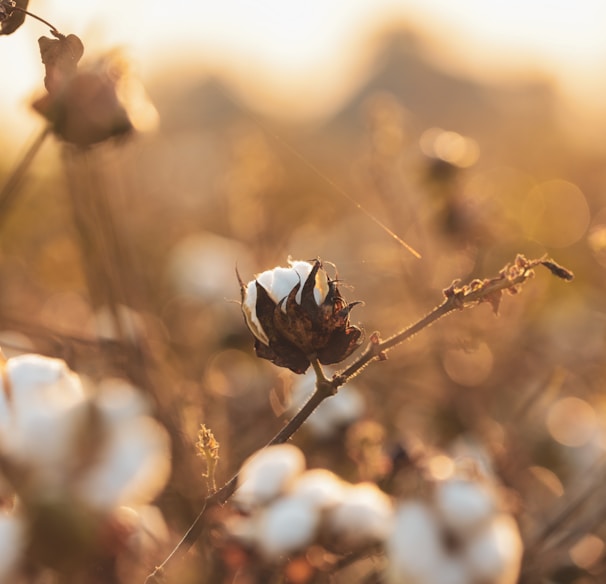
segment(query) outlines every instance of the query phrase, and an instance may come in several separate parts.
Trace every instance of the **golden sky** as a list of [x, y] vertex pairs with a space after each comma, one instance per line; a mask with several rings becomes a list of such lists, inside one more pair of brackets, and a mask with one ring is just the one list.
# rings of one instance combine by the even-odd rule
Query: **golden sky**
[[[461, 73], [496, 80], [534, 75], [538, 72], [553, 79], [565, 97], [591, 110], [601, 111], [606, 84], [604, 73], [606, 62], [606, 3], [602, 0], [507, 0], [206, 0], [130, 0], [116, 3], [99, 0], [32, 0], [29, 8], [54, 23], [63, 32], [77, 34], [83, 38], [89, 57], [119, 46], [133, 59], [137, 71], [148, 79], [162, 67], [199, 73], [210, 70], [229, 76], [233, 84], [258, 107], [303, 116], [324, 115], [337, 107], [363, 78], [373, 58], [369, 43], [377, 29], [397, 21], [410, 23], [430, 40], [429, 53], [436, 62]], [[6, 128], [14, 128], [31, 118], [27, 105], [36, 88], [42, 88], [42, 70], [36, 44], [37, 37], [46, 33], [44, 25], [31, 21], [10, 37], [0, 38], [0, 51], [5, 79], [0, 96], [0, 108], [10, 113]]]

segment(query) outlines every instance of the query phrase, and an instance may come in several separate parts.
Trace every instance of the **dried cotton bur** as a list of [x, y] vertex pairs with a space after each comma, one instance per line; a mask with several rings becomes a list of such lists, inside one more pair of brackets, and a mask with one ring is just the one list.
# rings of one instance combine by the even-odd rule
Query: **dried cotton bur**
[[313, 262], [289, 260], [289, 268], [278, 267], [264, 272], [245, 285], [240, 279], [242, 299], [242, 309], [247, 325], [255, 337], [255, 349], [257, 356], [271, 361], [279, 366], [286, 367], [297, 373], [304, 373], [314, 358], [322, 364], [332, 364], [340, 362], [352, 354], [361, 342], [362, 330], [349, 324], [350, 311], [358, 302], [348, 304], [340, 294], [336, 281], [330, 278], [319, 260]]
[[134, 129], [128, 114], [119, 96], [118, 87], [122, 74], [118, 68], [112, 68], [111, 63], [102, 62], [95, 68], [80, 70], [78, 64], [84, 52], [84, 46], [75, 34], [52, 39], [43, 36], [39, 40], [41, 57], [46, 69], [45, 84], [48, 93], [35, 101], [32, 106], [49, 121], [55, 134], [68, 143], [81, 147], [87, 147], [111, 138], [129, 134]]

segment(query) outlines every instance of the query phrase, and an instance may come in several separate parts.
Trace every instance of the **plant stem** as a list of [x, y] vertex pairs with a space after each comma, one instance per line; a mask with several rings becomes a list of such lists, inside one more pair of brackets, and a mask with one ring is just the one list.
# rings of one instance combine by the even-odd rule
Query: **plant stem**
[[58, 31], [56, 27], [49, 22], [39, 16], [24, 9], [19, 7], [13, 7], [12, 11], [17, 11], [27, 15], [39, 21], [48, 26], [53, 34], [58, 37], [63, 37], [64, 35]]
[[51, 128], [47, 124], [36, 138], [12, 172], [8, 179], [0, 191], [0, 226], [6, 219], [10, 208], [16, 199], [18, 186], [30, 165], [43, 144], [46, 138], [51, 133]]

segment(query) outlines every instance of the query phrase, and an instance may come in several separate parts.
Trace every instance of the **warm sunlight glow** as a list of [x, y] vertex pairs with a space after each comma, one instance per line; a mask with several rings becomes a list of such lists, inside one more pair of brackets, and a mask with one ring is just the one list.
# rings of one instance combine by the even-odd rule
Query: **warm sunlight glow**
[[[603, 70], [606, 63], [605, 4], [599, 0], [581, 0], [574, 4], [536, 0], [499, 3], [477, 0], [341, 0], [267, 0], [261, 3], [248, 0], [192, 3], [181, 0], [170, 2], [134, 0], [119, 5], [98, 0], [81, 0], [77, 6], [64, 0], [45, 0], [30, 8], [52, 16], [54, 24], [62, 31], [75, 33], [84, 38], [89, 58], [115, 47], [123, 48], [144, 78], [164, 72], [202, 77], [210, 73], [226, 78], [239, 95], [261, 110], [288, 117], [322, 116], [336, 110], [367, 73], [378, 48], [374, 40], [377, 30], [401, 27], [417, 30], [431, 42], [427, 48], [437, 62], [460, 73], [494, 79], [541, 75], [553, 79], [568, 98], [581, 105], [576, 115], [594, 113], [602, 107]], [[23, 123], [28, 114], [27, 99], [41, 84], [41, 69], [35, 39], [45, 32], [43, 24], [31, 22], [17, 34], [1, 39], [0, 50], [5, 74], [12, 82], [3, 84], [0, 106], [20, 109], [18, 116], [10, 115], [9, 129]]]

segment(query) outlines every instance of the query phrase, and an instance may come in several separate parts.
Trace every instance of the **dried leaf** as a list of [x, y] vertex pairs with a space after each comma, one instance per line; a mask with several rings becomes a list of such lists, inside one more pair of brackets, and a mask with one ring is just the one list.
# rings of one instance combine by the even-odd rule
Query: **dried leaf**
[[46, 89], [51, 95], [61, 91], [67, 83], [76, 73], [78, 63], [84, 52], [84, 46], [81, 40], [75, 35], [67, 35], [69, 36], [51, 39], [47, 37], [42, 37], [38, 40], [40, 51], [42, 61], [46, 69], [46, 73], [44, 81]]
[[562, 266], [558, 264], [554, 261], [550, 259], [539, 262], [548, 269], [556, 276], [567, 281], [571, 281], [575, 278], [573, 272]]
[[484, 299], [487, 302], [491, 304], [494, 314], [498, 315], [500, 305], [502, 297], [502, 290], [498, 290], [488, 294]]

